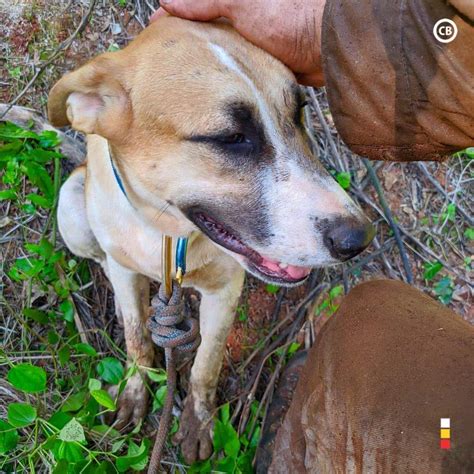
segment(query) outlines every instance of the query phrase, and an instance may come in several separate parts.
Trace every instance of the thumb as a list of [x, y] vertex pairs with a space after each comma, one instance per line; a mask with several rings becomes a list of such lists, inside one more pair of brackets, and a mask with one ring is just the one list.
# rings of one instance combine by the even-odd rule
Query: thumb
[[199, 1], [193, 0], [160, 0], [160, 6], [162, 8], [172, 15], [189, 20], [206, 21], [213, 20], [221, 17], [225, 17], [229, 18], [229, 13], [224, 4], [228, 3], [217, 0], [203, 0]]

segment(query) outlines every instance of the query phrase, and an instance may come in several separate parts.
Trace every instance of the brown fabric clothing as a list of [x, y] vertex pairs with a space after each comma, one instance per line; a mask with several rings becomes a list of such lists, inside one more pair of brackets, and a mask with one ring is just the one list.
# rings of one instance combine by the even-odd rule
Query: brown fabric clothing
[[[454, 313], [421, 292], [401, 282], [386, 280], [366, 282], [354, 288], [343, 301], [339, 309], [322, 329], [309, 353], [298, 382], [292, 402], [275, 440], [270, 473], [347, 473], [401, 473], [474, 473], [474, 328]], [[451, 418], [451, 450], [440, 449], [440, 418]]]
[[[440, 160], [454, 152], [474, 145], [474, 1], [453, 0], [459, 9], [442, 0], [363, 0], [357, 1], [327, 0], [322, 27], [322, 58], [330, 108], [337, 128], [343, 139], [354, 152], [372, 159], [402, 161], [427, 160]], [[433, 36], [433, 26], [441, 18], [453, 19], [458, 29], [457, 37], [451, 43], [441, 43]]]

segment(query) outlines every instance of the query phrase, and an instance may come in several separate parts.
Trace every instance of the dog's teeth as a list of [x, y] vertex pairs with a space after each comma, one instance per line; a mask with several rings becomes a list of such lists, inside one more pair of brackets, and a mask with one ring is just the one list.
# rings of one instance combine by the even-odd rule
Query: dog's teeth
[[279, 263], [279, 267], [282, 269], [286, 269], [288, 266], [288, 264], [283, 263]]

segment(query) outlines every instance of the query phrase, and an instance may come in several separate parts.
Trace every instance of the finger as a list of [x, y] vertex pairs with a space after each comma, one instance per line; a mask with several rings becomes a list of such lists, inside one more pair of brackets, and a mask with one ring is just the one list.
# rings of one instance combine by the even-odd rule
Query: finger
[[158, 8], [152, 15], [150, 18], [149, 22], [151, 23], [155, 21], [159, 18], [165, 16], [169, 15], [168, 14], [163, 8]]
[[226, 1], [216, 0], [204, 0], [200, 1], [190, 0], [162, 0], [159, 5], [172, 15], [191, 20], [204, 21], [214, 20], [220, 17], [225, 17], [229, 18], [230, 11]]

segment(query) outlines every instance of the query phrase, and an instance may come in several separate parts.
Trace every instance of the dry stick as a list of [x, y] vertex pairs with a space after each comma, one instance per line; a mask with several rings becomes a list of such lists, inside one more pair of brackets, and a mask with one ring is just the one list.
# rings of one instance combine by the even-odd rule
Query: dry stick
[[[259, 405], [256, 411], [249, 433], [249, 438], [251, 438], [254, 432], [258, 417], [264, 402], [267, 404], [263, 418], [262, 423], [264, 426], [268, 405], [271, 401], [276, 380], [280, 373], [289, 347], [294, 338], [296, 333], [304, 326], [305, 322], [300, 326], [297, 319], [295, 322], [291, 325], [291, 329], [287, 337], [285, 345], [280, 347], [283, 349], [281, 353], [274, 371], [269, 382], [266, 387]], [[302, 315], [306, 315], [306, 311], [304, 311]]]
[[[442, 187], [438, 181], [433, 177], [426, 167], [425, 163], [418, 163], [419, 168], [427, 178], [433, 185], [447, 200], [451, 200], [448, 194]], [[464, 217], [468, 222], [470, 226], [474, 226], [474, 219], [460, 204], [456, 204], [457, 209]]]
[[323, 128], [325, 134], [328, 140], [332, 153], [334, 157], [337, 161], [341, 172], [346, 170], [343, 164], [330, 130], [322, 112], [320, 105], [313, 88], [308, 86], [307, 90], [309, 94], [311, 102], [315, 110], [319, 120]]
[[242, 366], [236, 371], [241, 374], [253, 359], [261, 350], [276, 332], [287, 322], [297, 314], [298, 314], [301, 309], [305, 307], [316, 293], [318, 289], [322, 286], [327, 286], [327, 284], [322, 284], [324, 285], [319, 285], [311, 290], [310, 291], [307, 296], [297, 307], [294, 311], [279, 322], [262, 341], [261, 344], [262, 347], [255, 349], [246, 360]]
[[[430, 249], [407, 231], [402, 227], [398, 227], [401, 233], [411, 240], [429, 255], [433, 258], [441, 263], [446, 269], [454, 274], [457, 278], [470, 285], [472, 285], [471, 281], [467, 279], [462, 275], [453, 267], [444, 260], [437, 255]], [[383, 217], [383, 212], [371, 201], [362, 193], [361, 193], [356, 190], [356, 195], [360, 197], [365, 202], [369, 205]]]
[[407, 283], [412, 284], [413, 282], [413, 276], [403, 242], [400, 235], [400, 231], [398, 225], [394, 222], [393, 216], [384, 196], [380, 182], [369, 160], [363, 158], [363, 162], [368, 172], [369, 176], [376, 191], [383, 209], [385, 218], [391, 227], [399, 249], [403, 265], [406, 275]]
[[[296, 316], [295, 321], [291, 327], [284, 330], [278, 337], [265, 351], [261, 356], [259, 364], [252, 374], [242, 394], [246, 394], [247, 402], [251, 402], [253, 400], [258, 384], [256, 383], [261, 374], [264, 365], [269, 356], [278, 349], [280, 342], [286, 337], [288, 333], [300, 320], [305, 313], [298, 315], [298, 313], [301, 309], [305, 309], [309, 302], [316, 297], [317, 294], [332, 286], [336, 286], [342, 282], [342, 279], [337, 279], [320, 285], [312, 289], [305, 298], [292, 313], [287, 316], [267, 335], [263, 341], [263, 346], [273, 336], [276, 331], [290, 319]], [[383, 243], [380, 248], [372, 252], [347, 269], [347, 274], [352, 273], [376, 258], [378, 255], [382, 254], [394, 244], [395, 240], [393, 237]], [[242, 419], [248, 418], [249, 403], [242, 409], [243, 404], [243, 396], [240, 396], [231, 419], [232, 424], [242, 410], [242, 414], [239, 424], [239, 433], [241, 425], [246, 423], [246, 419], [242, 423]], [[263, 349], [260, 348], [253, 351], [244, 363], [246, 367], [251, 361]]]
[[[258, 380], [264, 365], [267, 359], [277, 348], [283, 338], [287, 335], [288, 331], [284, 330], [282, 334], [268, 346], [260, 357], [260, 361], [258, 366], [253, 372], [243, 392], [246, 396], [248, 402], [244, 405], [242, 396], [240, 397], [231, 419], [231, 422], [234, 422], [239, 414], [241, 409], [243, 409], [241, 419], [239, 423], [239, 428], [242, 424], [242, 418], [247, 417], [249, 409], [249, 404], [252, 400], [258, 384]], [[307, 296], [297, 307], [293, 312], [285, 317], [281, 322], [277, 324], [263, 340], [260, 348], [254, 350], [244, 363], [244, 369], [262, 349], [268, 341], [275, 333], [281, 327], [292, 318], [295, 318], [295, 323], [300, 320], [305, 313], [306, 307], [316, 294], [329, 286], [325, 283], [315, 287], [309, 292]], [[239, 368], [236, 372], [241, 373], [243, 369]]]
[[[390, 264], [384, 252], [383, 254], [382, 252], [381, 256], [383, 263], [389, 274], [390, 278], [397, 279], [397, 275], [396, 275], [395, 271]], [[380, 244], [377, 237], [374, 237], [373, 242], [374, 247], [378, 250], [379, 248], [380, 250]]]
[[11, 109], [26, 93], [48, 66], [52, 64], [63, 52], [69, 48], [76, 36], [82, 32], [87, 25], [94, 8], [98, 0], [92, 0], [86, 13], [82, 18], [78, 26], [71, 36], [70, 36], [58, 46], [50, 57], [44, 62], [40, 66], [35, 73], [32, 78], [20, 93], [10, 102], [8, 106], [0, 116], [1, 120]]

